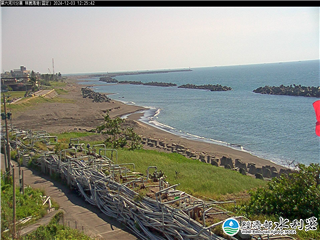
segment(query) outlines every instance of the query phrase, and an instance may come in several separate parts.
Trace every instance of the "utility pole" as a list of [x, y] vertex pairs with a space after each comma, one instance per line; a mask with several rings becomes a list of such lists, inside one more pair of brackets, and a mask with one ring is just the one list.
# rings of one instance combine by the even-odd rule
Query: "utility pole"
[[54, 71], [54, 58], [52, 58], [52, 64], [53, 76], [55, 74]]
[[6, 146], [7, 150], [6, 153], [7, 157], [5, 162], [6, 172], [10, 174], [10, 163], [11, 159], [10, 148], [9, 138], [8, 129], [8, 120], [7, 122], [8, 117], [10, 117], [7, 113], [6, 105], [6, 101], [5, 94], [3, 94], [4, 111], [4, 117], [2, 114], [2, 119], [3, 117], [5, 121], [6, 135]]
[[15, 177], [14, 166], [12, 166], [13, 182], [13, 227], [12, 238], [15, 239], [16, 239], [16, 201], [15, 184]]

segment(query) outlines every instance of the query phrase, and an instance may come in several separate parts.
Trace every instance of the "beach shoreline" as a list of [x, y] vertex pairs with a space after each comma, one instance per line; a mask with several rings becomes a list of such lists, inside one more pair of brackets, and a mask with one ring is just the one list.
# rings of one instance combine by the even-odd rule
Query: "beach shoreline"
[[[278, 172], [282, 169], [287, 169], [288, 167], [278, 164], [270, 160], [266, 159], [256, 156], [249, 152], [242, 149], [242, 146], [235, 144], [231, 144], [228, 146], [214, 142], [209, 139], [202, 138], [198, 136], [193, 136], [187, 137], [177, 132], [176, 134], [171, 131], [157, 126], [148, 122], [148, 121], [144, 116], [144, 112], [150, 111], [150, 108], [146, 108], [126, 115], [126, 119], [134, 122], [133, 126], [136, 133], [143, 137], [151, 140], [152, 141], [163, 142], [167, 145], [176, 145], [174, 144], [185, 146], [185, 148], [197, 155], [196, 159], [201, 155], [209, 156], [217, 159], [221, 159], [222, 157], [231, 158], [234, 162], [236, 158], [237, 159], [246, 164], [255, 164], [255, 168], [261, 168], [266, 166], [275, 167]], [[145, 149], [157, 149], [158, 151], [162, 151], [166, 152], [169, 150], [159, 148], [155, 146], [151, 148], [147, 143], [144, 146]], [[118, 100], [121, 103], [131, 106], [137, 106], [135, 105], [127, 104], [123, 102]], [[108, 96], [114, 93], [107, 93]], [[152, 118], [155, 116], [151, 116]]]
[[[136, 122], [134, 129], [136, 133], [146, 138], [151, 140], [155, 140], [159, 142], [164, 142], [168, 145], [176, 145], [183, 146], [190, 151], [195, 153], [199, 158], [199, 155], [210, 156], [216, 159], [220, 159], [224, 157], [230, 158], [234, 161], [237, 159], [246, 164], [255, 164], [256, 168], [261, 168], [266, 166], [275, 167], [279, 172], [281, 168], [282, 169], [287, 169], [287, 167], [278, 164], [266, 159], [261, 158], [250, 153], [250, 152], [238, 150], [228, 146], [220, 145], [215, 143], [203, 141], [202, 139], [189, 139], [172, 133], [156, 127], [150, 124], [145, 123], [139, 120], [143, 115], [143, 113], [134, 113], [129, 115], [127, 119]], [[159, 148], [151, 147], [147, 145], [144, 145], [144, 149], [148, 149], [152, 150], [156, 149], [159, 151], [168, 152], [168, 150], [163, 150]]]
[[[248, 152], [217, 144], [192, 139], [188, 139], [163, 130], [139, 120], [144, 115], [141, 111], [149, 109], [139, 106], [126, 104], [116, 100], [100, 103], [94, 102], [90, 99], [82, 97], [81, 88], [87, 85], [81, 84], [75, 79], [66, 86], [67, 94], [63, 94], [58, 97], [70, 100], [68, 103], [46, 103], [41, 105], [35, 109], [30, 109], [17, 114], [14, 118], [14, 125], [22, 129], [45, 130], [50, 133], [59, 133], [71, 131], [88, 131], [102, 124], [106, 113], [109, 112], [110, 117], [119, 117], [127, 115], [127, 124], [138, 134], [145, 139], [155, 140], [159, 142], [164, 142], [169, 146], [175, 145], [182, 146], [187, 150], [196, 154], [195, 160], [201, 156], [208, 156], [212, 159], [231, 158], [234, 162], [237, 158], [243, 163], [247, 165], [254, 164], [256, 168], [261, 169], [266, 166], [270, 166], [270, 168], [275, 168], [279, 173], [281, 169], [286, 169], [286, 167], [277, 164], [269, 160], [255, 156]], [[152, 149], [154, 150], [168, 152], [169, 150], [155, 146], [144, 144], [144, 149]], [[103, 140], [103, 136], [100, 136], [101, 140]]]

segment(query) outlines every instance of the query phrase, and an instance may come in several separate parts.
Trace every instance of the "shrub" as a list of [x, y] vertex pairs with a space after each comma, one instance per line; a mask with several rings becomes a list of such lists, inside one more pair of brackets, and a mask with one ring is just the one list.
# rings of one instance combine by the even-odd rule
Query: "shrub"
[[302, 164], [298, 164], [298, 171], [287, 175], [281, 175], [281, 177], [272, 179], [265, 188], [259, 188], [255, 191], [250, 191], [251, 198], [248, 204], [242, 207], [249, 216], [257, 214], [274, 215], [277, 217], [284, 217], [291, 220], [298, 219], [306, 219], [315, 216], [320, 224], [320, 181], [319, 177], [320, 173], [320, 164], [310, 164], [310, 166], [306, 166]]
[[140, 142], [141, 138], [134, 132], [132, 128], [123, 128], [122, 124], [125, 122], [125, 119], [120, 119], [122, 118], [117, 117], [113, 119], [112, 120], [110, 116], [108, 112], [104, 118], [104, 124], [101, 125], [96, 128], [97, 132], [100, 133], [104, 134], [108, 137], [107, 138], [105, 142], [106, 146], [114, 148], [124, 148], [124, 147], [129, 145], [129, 149], [132, 150], [141, 148]]

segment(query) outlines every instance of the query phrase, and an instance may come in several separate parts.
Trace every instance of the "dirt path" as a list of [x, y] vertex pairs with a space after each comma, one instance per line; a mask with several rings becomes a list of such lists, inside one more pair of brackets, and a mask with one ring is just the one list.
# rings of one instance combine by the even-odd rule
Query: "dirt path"
[[[112, 240], [116, 239], [121, 240], [138, 240], [134, 235], [130, 233], [128, 229], [114, 219], [103, 214], [97, 207], [93, 206], [86, 202], [76, 193], [72, 191], [65, 185], [57, 181], [55, 181], [43, 174], [34, 170], [29, 169], [25, 167], [21, 167], [21, 170], [24, 170], [24, 182], [25, 186], [30, 186], [34, 188], [44, 189], [46, 194], [56, 201], [60, 205], [60, 209], [65, 212], [64, 219], [66, 225], [74, 228], [76, 223], [78, 229], [83, 230], [86, 235], [99, 239]], [[19, 179], [17, 163], [13, 161], [12, 162], [15, 166], [16, 185], [19, 185]], [[1, 169], [4, 169], [3, 155], [1, 153]]]

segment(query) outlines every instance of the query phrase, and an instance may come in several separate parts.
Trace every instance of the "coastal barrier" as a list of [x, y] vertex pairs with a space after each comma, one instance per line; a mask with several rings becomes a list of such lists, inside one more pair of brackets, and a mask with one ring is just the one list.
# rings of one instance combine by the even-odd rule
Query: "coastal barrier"
[[279, 171], [273, 166], [268, 165], [260, 167], [257, 167], [255, 163], [245, 163], [239, 159], [233, 159], [225, 156], [218, 158], [215, 156], [204, 153], [192, 151], [184, 146], [175, 143], [169, 144], [161, 140], [150, 138], [142, 137], [142, 144], [151, 148], [155, 148], [174, 153], [177, 153], [191, 159], [196, 160], [219, 167], [223, 167], [227, 169], [231, 169], [239, 172], [244, 175], [250, 174], [256, 177], [261, 179], [278, 177], [283, 174], [288, 174], [294, 171], [290, 169], [280, 169]]
[[143, 71], [125, 72], [115, 72], [102, 75], [100, 74], [90, 75], [87, 77], [109, 77], [109, 78], [117, 76], [130, 75], [150, 74], [168, 73], [178, 72], [182, 72], [193, 71], [189, 68], [187, 69], [177, 69], [159, 70], [151, 70]]
[[88, 98], [93, 99], [93, 102], [109, 102], [112, 100], [104, 94], [98, 93], [94, 91], [87, 87], [84, 88], [81, 88], [81, 93], [82, 91], [83, 98]]
[[208, 90], [213, 91], [228, 91], [232, 90], [232, 88], [227, 86], [223, 86], [218, 84], [214, 85], [209, 84], [205, 85], [200, 85], [188, 84], [184, 84], [186, 85], [182, 85], [177, 88], [181, 88], [196, 89]]
[[279, 87], [273, 86], [268, 86], [260, 87], [254, 90], [253, 91], [253, 92], [262, 94], [279, 95], [299, 96], [310, 97], [315, 97], [320, 98], [320, 87], [309, 87], [294, 84], [292, 87], [292, 85], [288, 86], [280, 85]]
[[[166, 87], [174, 87], [178, 85], [174, 83], [162, 82], [150, 82], [144, 83], [140, 81], [130, 81], [126, 80], [122, 81], [119, 81], [110, 77], [100, 77], [100, 80], [98, 81], [102, 81], [108, 83], [124, 84], [141, 85], [151, 86]], [[197, 89], [215, 91], [228, 91], [232, 90], [232, 88], [227, 86], [223, 86], [218, 84], [214, 85], [209, 84], [205, 85], [198, 85], [190, 84], [186, 84], [184, 85], [178, 86], [178, 88]]]
[[107, 77], [100, 77], [100, 80], [98, 81], [102, 81], [108, 83], [126, 84], [139, 85], [153, 86], [164, 87], [172, 87], [177, 86], [177, 85], [173, 83], [161, 82], [150, 82], [144, 83], [140, 81], [119, 81], [115, 79]]

